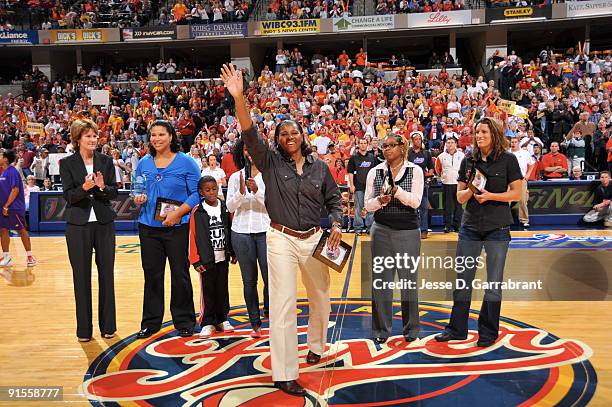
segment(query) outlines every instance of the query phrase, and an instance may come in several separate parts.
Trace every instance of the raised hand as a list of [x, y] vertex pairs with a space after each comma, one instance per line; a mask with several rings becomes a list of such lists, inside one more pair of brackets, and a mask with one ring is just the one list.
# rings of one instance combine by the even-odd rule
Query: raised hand
[[233, 97], [236, 98], [243, 95], [243, 79], [241, 70], [236, 70], [232, 64], [224, 64], [221, 70], [221, 78], [223, 81], [225, 86]]

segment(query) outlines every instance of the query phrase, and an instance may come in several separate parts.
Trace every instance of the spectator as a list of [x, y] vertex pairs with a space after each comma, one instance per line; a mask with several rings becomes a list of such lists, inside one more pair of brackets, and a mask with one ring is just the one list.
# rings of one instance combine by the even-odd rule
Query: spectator
[[611, 203], [612, 197], [612, 186], [610, 183], [610, 171], [602, 171], [600, 174], [600, 178], [601, 184], [595, 189], [593, 203], [593, 208], [588, 213], [584, 215], [583, 220], [588, 223], [594, 223], [603, 220], [604, 222], [604, 226], [609, 228], [612, 227], [612, 207]]
[[542, 157], [541, 166], [542, 164], [543, 175], [544, 179], [555, 179], [560, 178], [567, 176], [568, 170], [568, 160], [563, 154], [559, 153], [559, 144], [556, 142], [552, 142], [550, 146], [550, 152]]
[[372, 214], [369, 213], [364, 217], [362, 213], [364, 206], [364, 195], [365, 191], [367, 174], [371, 169], [380, 163], [373, 153], [368, 151], [368, 143], [366, 139], [360, 139], [358, 143], [358, 148], [350, 158], [347, 170], [349, 177], [349, 190], [353, 196], [355, 206], [354, 215], [354, 221], [353, 226], [356, 234], [364, 231], [369, 233], [373, 220]]
[[444, 203], [444, 233], [448, 233], [452, 230], [458, 233], [463, 211], [461, 206], [457, 200], [457, 183], [459, 167], [462, 161], [465, 156], [463, 152], [457, 150], [457, 140], [452, 137], [446, 140], [445, 151], [438, 156], [435, 164], [436, 172], [441, 178]]
[[528, 180], [534, 168], [535, 163], [531, 155], [526, 149], [521, 149], [518, 138], [513, 138], [510, 142], [510, 149], [512, 154], [514, 154], [517, 159], [523, 178], [521, 181], [521, 195], [518, 203], [519, 209], [519, 221], [525, 229], [529, 227], [529, 215], [528, 211], [529, 193], [527, 180]]

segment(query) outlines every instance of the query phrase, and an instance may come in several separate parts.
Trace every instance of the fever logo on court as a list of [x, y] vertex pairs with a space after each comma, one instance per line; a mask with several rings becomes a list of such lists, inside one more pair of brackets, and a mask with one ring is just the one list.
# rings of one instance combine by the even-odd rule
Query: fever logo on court
[[[361, 300], [333, 301], [327, 350], [319, 364], [312, 366], [304, 363], [307, 352], [306, 339], [307, 303], [300, 303], [298, 317], [300, 345], [300, 383], [309, 391], [305, 398], [290, 397], [273, 387], [268, 337], [253, 339], [248, 334], [250, 329], [246, 308], [234, 308], [230, 315], [238, 329], [232, 334], [218, 334], [210, 339], [180, 338], [168, 322], [158, 334], [143, 342], [133, 336], [118, 343], [99, 356], [90, 366], [81, 389], [93, 405], [114, 406], [136, 402], [142, 406], [273, 406], [364, 406], [447, 405], [499, 406], [562, 405], [586, 405], [593, 395], [598, 381], [589, 360], [593, 350], [580, 341], [559, 339], [546, 331], [502, 317], [498, 342], [488, 348], [476, 348], [477, 312], [470, 315], [470, 335], [465, 342], [437, 343], [434, 338], [450, 317], [450, 308], [430, 303], [421, 303], [422, 336], [419, 340], [408, 344], [401, 336], [391, 337], [382, 347], [370, 340], [370, 302]], [[394, 332], [401, 333], [399, 307], [397, 305]]]

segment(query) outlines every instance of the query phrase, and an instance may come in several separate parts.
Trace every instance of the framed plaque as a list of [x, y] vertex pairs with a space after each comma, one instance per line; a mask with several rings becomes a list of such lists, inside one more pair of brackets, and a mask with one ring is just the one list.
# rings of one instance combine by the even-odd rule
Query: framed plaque
[[154, 219], [160, 222], [164, 221], [167, 214], [178, 209], [182, 204], [182, 202], [174, 200], [163, 198], [158, 198], [156, 202], [155, 216]]
[[330, 232], [324, 231], [313, 253], [313, 257], [340, 273], [346, 264], [353, 248], [347, 243], [342, 240], [336, 250], [330, 250], [327, 244], [327, 240], [330, 236]]
[[467, 185], [470, 190], [475, 194], [481, 194], [484, 189], [485, 191], [486, 182], [487, 184], [487, 179], [485, 175], [478, 169], [475, 167], [469, 180]]

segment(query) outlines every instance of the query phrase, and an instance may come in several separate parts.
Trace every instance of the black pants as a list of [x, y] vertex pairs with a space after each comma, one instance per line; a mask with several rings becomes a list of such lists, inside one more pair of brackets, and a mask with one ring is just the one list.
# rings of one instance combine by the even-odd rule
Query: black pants
[[114, 288], [115, 232], [114, 221], [103, 225], [97, 222], [91, 222], [84, 225], [78, 225], [66, 224], [66, 239], [70, 263], [72, 268], [76, 306], [77, 328], [77, 336], [81, 338], [88, 338], [92, 336], [92, 294], [91, 275], [93, 250], [95, 249], [95, 261], [97, 266], [99, 291], [98, 312], [99, 328], [102, 334], [114, 333], [116, 329], [116, 314]]
[[200, 275], [201, 285], [201, 313], [199, 322], [202, 327], [209, 325], [216, 325], [220, 324], [226, 320], [229, 310], [228, 274], [229, 270], [229, 265], [228, 261], [223, 261], [215, 264], [214, 268], [208, 268]]
[[444, 199], [444, 224], [446, 228], [450, 228], [451, 226], [458, 230], [461, 223], [462, 216], [463, 210], [461, 205], [457, 200], [457, 184], [442, 184], [443, 195]]
[[160, 228], [139, 224], [139, 235], [141, 246], [141, 261], [145, 276], [143, 311], [141, 327], [156, 330], [160, 329], [164, 313], [164, 279], [166, 259], [168, 259], [171, 271], [171, 295], [170, 308], [174, 326], [178, 329], [193, 329], [195, 322], [195, 315], [193, 299], [193, 292], [189, 273], [188, 252], [188, 239], [189, 225], [185, 224], [177, 227], [164, 227]]
[[[502, 282], [508, 248], [511, 239], [509, 226], [486, 232], [480, 232], [464, 227], [460, 227], [459, 238], [456, 253], [456, 258], [475, 259], [480, 256], [483, 248], [486, 253], [487, 282]], [[455, 337], [466, 338], [468, 333], [469, 312], [471, 303], [472, 287], [477, 267], [476, 262], [471, 262], [471, 267], [466, 266], [464, 270], [457, 269], [455, 288], [453, 292], [453, 304], [450, 321], [445, 330]], [[479, 315], [478, 324], [479, 339], [484, 340], [495, 340], [498, 336], [502, 297], [502, 289], [494, 287], [490, 289], [486, 289]]]

